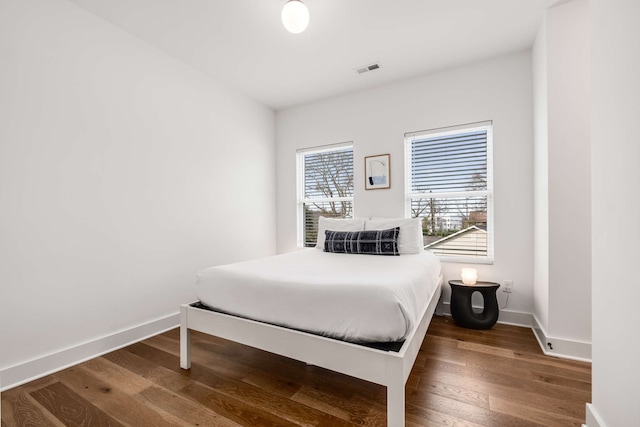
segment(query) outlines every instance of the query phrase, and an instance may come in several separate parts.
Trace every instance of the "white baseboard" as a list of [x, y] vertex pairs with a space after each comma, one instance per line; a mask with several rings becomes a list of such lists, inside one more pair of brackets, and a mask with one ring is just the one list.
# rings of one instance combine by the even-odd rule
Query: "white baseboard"
[[586, 406], [586, 422], [585, 427], [607, 427], [601, 419], [594, 407], [593, 404], [587, 403]]
[[[532, 325], [533, 316], [529, 313], [514, 311], [504, 309], [506, 310], [500, 310], [499, 314], [498, 323], [530, 328]], [[441, 302], [436, 312], [437, 315], [442, 315], [451, 316], [450, 306], [450, 302]], [[482, 307], [473, 307], [481, 311]]]
[[[554, 337], [550, 337], [542, 327], [533, 314], [509, 310], [500, 310], [498, 323], [531, 328], [544, 354], [550, 356], [580, 361], [591, 362], [591, 343], [562, 339]], [[449, 302], [441, 302], [436, 311], [436, 315], [451, 315]], [[479, 310], [483, 307], [473, 307]]]
[[591, 343], [564, 339], [550, 336], [543, 327], [535, 316], [533, 315], [532, 329], [544, 354], [550, 356], [580, 361], [591, 362]]
[[121, 331], [34, 359], [5, 368], [0, 370], [0, 392], [26, 383], [118, 349], [174, 328], [179, 325], [179, 312]]

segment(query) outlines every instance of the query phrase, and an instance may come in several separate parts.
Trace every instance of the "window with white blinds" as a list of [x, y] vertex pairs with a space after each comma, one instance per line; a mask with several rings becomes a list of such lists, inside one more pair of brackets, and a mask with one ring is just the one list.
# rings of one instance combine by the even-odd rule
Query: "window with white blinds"
[[491, 121], [467, 125], [405, 134], [406, 208], [408, 216], [423, 218], [422, 225], [425, 248], [437, 254], [444, 260], [467, 262], [493, 262], [492, 129]]
[[306, 150], [300, 150], [297, 154], [298, 188], [298, 246], [312, 247], [316, 244], [319, 217], [349, 218], [353, 216], [353, 147], [351, 143], [337, 144]]

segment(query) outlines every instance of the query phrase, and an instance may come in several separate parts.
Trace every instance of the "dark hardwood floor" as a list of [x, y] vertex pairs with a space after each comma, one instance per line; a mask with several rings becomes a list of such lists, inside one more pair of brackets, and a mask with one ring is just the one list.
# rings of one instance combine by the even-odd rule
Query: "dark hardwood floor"
[[[2, 426], [222, 426], [384, 426], [386, 422], [384, 387], [199, 333], [193, 333], [192, 370], [184, 371], [179, 368], [179, 334], [177, 329], [2, 393]], [[459, 328], [448, 317], [434, 317], [406, 387], [406, 417], [408, 426], [579, 426], [584, 422], [585, 404], [591, 400], [591, 364], [547, 357], [542, 354], [530, 329], [497, 324], [491, 330], [476, 331]]]

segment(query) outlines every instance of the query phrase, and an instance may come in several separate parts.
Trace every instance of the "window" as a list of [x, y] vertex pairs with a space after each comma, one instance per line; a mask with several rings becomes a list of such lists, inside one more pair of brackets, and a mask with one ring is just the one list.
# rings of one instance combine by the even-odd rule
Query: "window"
[[423, 232], [425, 248], [431, 250], [444, 260], [466, 262], [492, 262], [493, 258], [492, 135], [492, 122], [474, 124], [405, 134], [406, 174], [406, 211], [409, 216], [423, 218]]
[[353, 214], [353, 147], [351, 143], [346, 144], [338, 144], [306, 150], [298, 151], [297, 156], [298, 186], [298, 246], [312, 247], [316, 244], [319, 216], [343, 218], [350, 218]]

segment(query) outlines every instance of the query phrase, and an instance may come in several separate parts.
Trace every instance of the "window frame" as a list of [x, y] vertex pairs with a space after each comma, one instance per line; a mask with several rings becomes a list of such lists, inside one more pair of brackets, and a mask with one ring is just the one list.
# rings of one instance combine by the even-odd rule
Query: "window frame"
[[[352, 141], [306, 148], [296, 150], [296, 185], [297, 247], [300, 248], [309, 247], [305, 245], [305, 227], [304, 208], [305, 204], [328, 202], [351, 202], [351, 216], [346, 218], [355, 218], [355, 205], [354, 201], [355, 183], [355, 164], [354, 145]], [[317, 197], [305, 198], [305, 164], [304, 160], [306, 155], [323, 153], [346, 150], [348, 149], [352, 150], [352, 156], [353, 168], [351, 172], [353, 177], [352, 180], [352, 196], [348, 197]]]
[[[487, 256], [467, 256], [437, 255], [442, 262], [481, 264], [494, 264], [494, 246], [495, 240], [494, 225], [494, 213], [493, 152], [493, 121], [487, 121], [474, 123], [405, 133], [404, 143], [405, 155], [405, 217], [411, 218], [412, 200], [417, 198], [450, 199], [474, 196], [487, 196], [487, 202]], [[440, 137], [481, 130], [486, 130], [487, 186], [486, 190], [472, 190], [428, 193], [429, 195], [425, 197], [427, 193], [411, 191], [413, 187], [412, 178], [413, 174], [412, 165], [412, 142], [418, 139]]]

